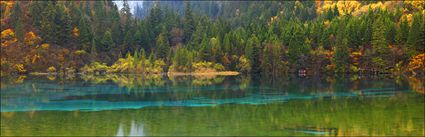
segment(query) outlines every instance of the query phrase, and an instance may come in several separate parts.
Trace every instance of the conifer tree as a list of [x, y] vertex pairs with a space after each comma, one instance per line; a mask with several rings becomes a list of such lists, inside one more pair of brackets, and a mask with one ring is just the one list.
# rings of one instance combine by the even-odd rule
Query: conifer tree
[[16, 4], [14, 5], [11, 17], [11, 26], [12, 24], [15, 31], [16, 37], [17, 37], [19, 41], [23, 42], [24, 38], [24, 33], [23, 19], [23, 15], [22, 10], [20, 4], [20, 2], [16, 2]]

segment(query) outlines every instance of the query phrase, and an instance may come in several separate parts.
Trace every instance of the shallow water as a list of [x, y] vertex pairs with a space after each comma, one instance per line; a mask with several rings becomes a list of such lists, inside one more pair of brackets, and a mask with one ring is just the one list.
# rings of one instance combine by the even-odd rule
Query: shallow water
[[296, 77], [273, 79], [238, 76], [216, 77], [192, 77], [188, 76], [172, 77], [154, 76], [144, 77], [137, 75], [106, 75], [104, 76], [80, 76], [72, 77], [36, 76], [2, 79], [1, 90], [1, 135], [101, 135], [105, 136], [140, 135], [152, 136], [157, 135], [216, 135], [220, 136], [255, 135], [356, 135], [425, 135], [424, 115], [425, 99], [423, 94], [423, 84], [412, 80], [377, 77], [364, 77], [354, 76], [343, 78], [328, 77], [310, 78], [296, 78]]

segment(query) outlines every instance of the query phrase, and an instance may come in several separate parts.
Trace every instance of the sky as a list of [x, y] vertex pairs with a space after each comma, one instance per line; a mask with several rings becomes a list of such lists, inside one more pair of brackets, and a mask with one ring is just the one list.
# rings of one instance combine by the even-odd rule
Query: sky
[[[141, 7], [142, 6], [142, 2], [144, 1], [128, 1], [129, 5], [131, 9], [131, 12], [134, 13], [134, 8], [132, 7], [135, 7], [138, 3]], [[112, 1], [117, 4], [119, 10], [120, 9], [123, 7], [123, 1], [121, 1], [115, 0], [117, 1]]]

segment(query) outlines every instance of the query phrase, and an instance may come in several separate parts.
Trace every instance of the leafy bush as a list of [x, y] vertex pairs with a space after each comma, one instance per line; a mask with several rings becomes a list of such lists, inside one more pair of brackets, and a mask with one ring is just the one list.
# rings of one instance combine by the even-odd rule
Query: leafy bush
[[86, 65], [80, 69], [80, 72], [87, 74], [93, 74], [93, 73], [95, 74], [104, 73], [108, 71], [110, 67], [105, 64], [105, 63], [94, 62], [89, 65]]
[[53, 66], [52, 66], [48, 68], [47, 71], [48, 73], [52, 73], [56, 72], [56, 68]]
[[19, 73], [25, 73], [27, 71], [24, 66], [23, 64], [15, 64], [14, 66], [15, 70]]
[[416, 76], [418, 74], [423, 74], [425, 71], [425, 53], [422, 53], [417, 55], [411, 59], [408, 65], [408, 71], [414, 75], [412, 76]]
[[224, 66], [218, 63], [209, 62], [205, 61], [200, 61], [202, 62], [197, 62], [192, 64], [192, 68], [194, 69], [194, 72], [213, 72], [220, 71], [224, 70]]

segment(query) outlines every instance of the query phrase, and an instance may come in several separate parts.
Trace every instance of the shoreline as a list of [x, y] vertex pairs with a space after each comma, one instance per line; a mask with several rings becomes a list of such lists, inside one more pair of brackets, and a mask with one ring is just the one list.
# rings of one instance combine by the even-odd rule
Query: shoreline
[[[216, 72], [167, 72], [156, 74], [147, 74], [129, 73], [114, 73], [96, 74], [86, 74], [82, 73], [64, 74], [65, 75], [105, 75], [111, 74], [130, 75], [158, 75], [177, 76], [210, 76], [214, 75], [219, 76], [234, 76], [239, 75], [242, 73], [235, 71], [218, 71]], [[28, 73], [28, 75], [38, 76], [57, 75], [61, 75], [60, 73], [56, 73], [38, 72], [31, 72], [33, 73]]]
[[213, 75], [222, 76], [235, 76], [240, 74], [240, 72], [234, 71], [219, 71], [217, 72], [167, 72], [166, 74], [169, 76], [209, 76]]

